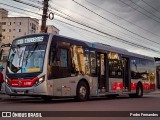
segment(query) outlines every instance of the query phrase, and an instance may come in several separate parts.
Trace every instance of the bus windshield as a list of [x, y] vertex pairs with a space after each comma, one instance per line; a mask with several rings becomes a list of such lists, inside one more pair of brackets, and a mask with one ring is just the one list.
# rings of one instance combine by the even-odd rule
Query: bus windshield
[[[43, 68], [43, 64], [45, 55], [45, 51], [46, 47], [47, 44], [43, 42], [43, 43], [39, 41], [37, 42], [34, 41], [33, 43], [21, 44], [16, 45], [12, 45], [9, 56], [7, 63], [7, 73], [27, 73], [38, 72], [42, 72]], [[27, 40], [27, 38], [24, 39]], [[30, 37], [29, 39], [31, 39]]]

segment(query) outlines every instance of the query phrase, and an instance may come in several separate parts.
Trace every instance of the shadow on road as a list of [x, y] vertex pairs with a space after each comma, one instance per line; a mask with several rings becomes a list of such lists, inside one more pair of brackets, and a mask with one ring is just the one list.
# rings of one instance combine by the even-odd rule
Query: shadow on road
[[[57, 104], [73, 102], [78, 102], [73, 98], [68, 98], [54, 99], [54, 98], [50, 101], [45, 101], [39, 97], [27, 97], [15, 96], [17, 97], [11, 96], [13, 97], [8, 97], [4, 99], [0, 99], [0, 102], [7, 102], [7, 104], [10, 103], [14, 103], [12, 102], [19, 103], [27, 103], [25, 104], [29, 103], [28, 104], [32, 103], [37, 104]], [[97, 97], [91, 98], [87, 101], [84, 102], [95, 101], [102, 101], [106, 100], [110, 101], [110, 100], [114, 101], [112, 100], [117, 101], [118, 99], [118, 102], [121, 98], [122, 100], [125, 99], [142, 99], [151, 98], [151, 96], [145, 96], [142, 98], [130, 98], [127, 96], [120, 96], [116, 97], [112, 97], [114, 98], [108, 97], [110, 98], [106, 97]]]

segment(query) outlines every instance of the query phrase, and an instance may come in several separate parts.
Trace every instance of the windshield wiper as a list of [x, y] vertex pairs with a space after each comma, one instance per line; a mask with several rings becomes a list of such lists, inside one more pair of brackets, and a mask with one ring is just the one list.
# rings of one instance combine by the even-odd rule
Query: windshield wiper
[[31, 51], [29, 48], [27, 56], [26, 57], [26, 62], [25, 67], [28, 63], [28, 59], [31, 57], [38, 46], [38, 45], [37, 41], [34, 46], [33, 50], [33, 52], [31, 48]]
[[22, 67], [17, 67], [12, 64], [15, 54], [14, 52], [10, 57], [7, 63], [7, 65], [9, 68], [9, 70], [10, 68], [12, 72], [17, 73], [21, 68]]
[[[24, 50], [22, 48], [22, 52], [20, 46], [18, 45], [16, 46], [17, 54], [17, 55], [19, 59], [19, 65], [20, 67], [20, 63], [22, 59], [22, 57]], [[18, 51], [18, 49], [19, 49], [19, 50]]]
[[[7, 63], [12, 72], [16, 73], [17, 72], [23, 67], [21, 66], [20, 65], [20, 64], [22, 60], [23, 55], [22, 57], [24, 51], [22, 48], [22, 51], [20, 47], [18, 44], [15, 48], [11, 47], [11, 49], [13, 52], [10, 56]], [[18, 66], [16, 67], [13, 63], [15, 56], [16, 54], [19, 60], [16, 62], [18, 62]]]

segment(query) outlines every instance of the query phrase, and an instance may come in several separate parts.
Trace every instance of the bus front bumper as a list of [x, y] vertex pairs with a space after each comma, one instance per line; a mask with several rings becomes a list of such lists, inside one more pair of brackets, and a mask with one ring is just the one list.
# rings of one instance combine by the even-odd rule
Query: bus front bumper
[[44, 88], [42, 84], [38, 86], [28, 87], [23, 87], [25, 88], [19, 87], [10, 87], [7, 85], [5, 85], [5, 92], [7, 95], [14, 96], [18, 96], [16, 95], [21, 96], [42, 96], [47, 94], [47, 93]]

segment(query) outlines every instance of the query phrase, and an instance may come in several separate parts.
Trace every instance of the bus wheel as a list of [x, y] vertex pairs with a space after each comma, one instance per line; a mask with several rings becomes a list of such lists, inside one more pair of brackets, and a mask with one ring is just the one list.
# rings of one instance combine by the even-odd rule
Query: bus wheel
[[49, 102], [50, 100], [51, 102], [53, 98], [50, 96], [43, 96], [42, 99], [47, 102], [48, 101]]
[[141, 84], [138, 84], [136, 90], [136, 97], [140, 98], [141, 97], [143, 96], [143, 88]]
[[80, 102], [85, 101], [88, 99], [89, 95], [89, 89], [87, 85], [84, 81], [80, 81], [82, 82], [78, 83], [77, 90], [76, 100]]

